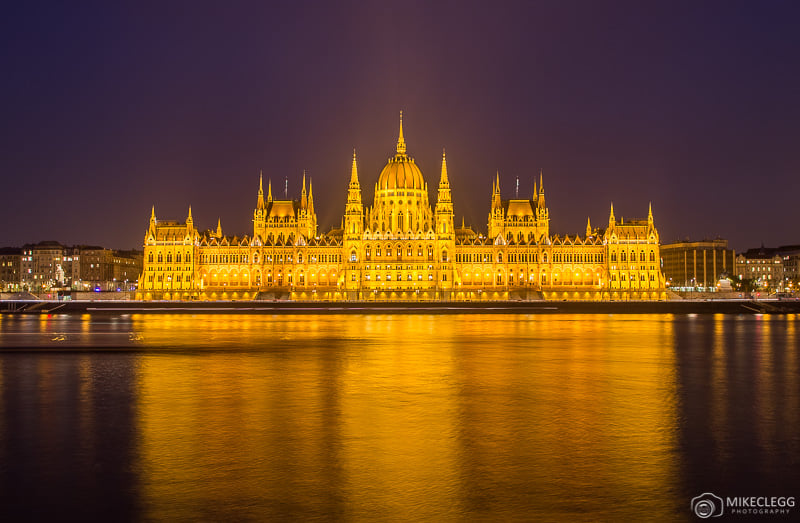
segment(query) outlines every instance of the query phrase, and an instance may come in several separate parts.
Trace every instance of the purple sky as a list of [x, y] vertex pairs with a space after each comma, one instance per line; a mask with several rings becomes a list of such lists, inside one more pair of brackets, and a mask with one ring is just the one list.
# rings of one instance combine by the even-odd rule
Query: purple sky
[[611, 201], [618, 218], [645, 218], [650, 200], [663, 242], [721, 236], [735, 249], [800, 242], [797, 225], [800, 214], [800, 5], [796, 2], [451, 2], [361, 2], [317, 5], [298, 2], [218, 3], [68, 2], [6, 6], [0, 21], [0, 176], [0, 247], [46, 240], [140, 249], [152, 204], [159, 218], [184, 219], [191, 203], [196, 226], [212, 227], [220, 216], [225, 233], [250, 234], [260, 168], [278, 196], [288, 175], [290, 196], [298, 196], [303, 168], [312, 179], [321, 232], [339, 223], [344, 209], [353, 146], [357, 149], [364, 202], [371, 205], [374, 182], [396, 142], [398, 111], [403, 109], [407, 147], [423, 170], [434, 203], [442, 148], [446, 147], [456, 217], [485, 232], [494, 172], [500, 170], [503, 198], [514, 198], [515, 177], [520, 176], [520, 195], [528, 196], [542, 167], [553, 233], [583, 233], [588, 215], [596, 226], [606, 224]]

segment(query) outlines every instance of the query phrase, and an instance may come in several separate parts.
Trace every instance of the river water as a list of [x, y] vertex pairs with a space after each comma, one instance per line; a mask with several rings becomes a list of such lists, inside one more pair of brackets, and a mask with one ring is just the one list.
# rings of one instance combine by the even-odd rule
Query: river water
[[0, 516], [40, 519], [166, 520], [170, 521], [324, 519], [421, 521], [464, 520], [691, 520], [690, 499], [707, 491], [724, 496], [800, 496], [800, 316], [720, 315], [229, 315], [31, 316], [0, 314]]

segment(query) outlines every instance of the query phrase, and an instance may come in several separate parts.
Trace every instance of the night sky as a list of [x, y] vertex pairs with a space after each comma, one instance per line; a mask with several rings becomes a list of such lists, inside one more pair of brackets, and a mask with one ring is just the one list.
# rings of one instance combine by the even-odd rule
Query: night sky
[[399, 110], [403, 109], [405, 138], [427, 181], [434, 204], [444, 146], [457, 218], [485, 232], [493, 177], [499, 169], [503, 198], [513, 198], [516, 176], [520, 178], [520, 196], [528, 197], [542, 168], [553, 233], [583, 234], [588, 215], [594, 225], [606, 225], [612, 200], [617, 218], [645, 218], [650, 201], [662, 242], [721, 236], [736, 250], [799, 242], [800, 140], [800, 5], [796, 2], [451, 2], [269, 3], [119, 2], [20, 2], [4, 7], [0, 25], [0, 177], [0, 247], [44, 240], [140, 249], [153, 204], [160, 219], [184, 219], [190, 204], [197, 227], [213, 227], [220, 216], [225, 234], [251, 234], [260, 169], [278, 197], [288, 176], [290, 196], [298, 197], [304, 168], [312, 180], [321, 233], [340, 222], [344, 209], [353, 148], [357, 149], [364, 204], [371, 204], [377, 175], [396, 145]]

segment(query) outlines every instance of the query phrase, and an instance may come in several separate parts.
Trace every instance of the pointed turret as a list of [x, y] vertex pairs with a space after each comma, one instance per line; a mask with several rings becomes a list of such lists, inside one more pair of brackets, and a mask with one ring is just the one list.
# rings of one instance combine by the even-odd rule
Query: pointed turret
[[218, 218], [218, 222], [216, 232], [216, 237], [221, 239], [223, 235], [222, 232], [221, 224], [221, 220], [222, 219]]
[[497, 171], [495, 180], [493, 184], [492, 207], [493, 210], [501, 209], [502, 206], [499, 179], [499, 171]]
[[306, 209], [308, 205], [306, 187], [306, 172], [304, 169], [303, 174], [302, 184], [301, 199], [301, 209]]
[[398, 156], [404, 156], [406, 153], [406, 145], [404, 140], [403, 131], [403, 114], [401, 109], [400, 116], [399, 135], [396, 150]]
[[357, 168], [357, 162], [356, 151], [354, 147], [353, 152], [353, 156], [351, 172], [351, 176], [350, 183], [353, 184], [359, 184]]
[[151, 210], [151, 216], [149, 222], [149, 231], [151, 232], [155, 232], [155, 230], [157, 222], [154, 210], [154, 205]]
[[364, 209], [362, 205], [360, 185], [358, 178], [356, 149], [354, 147], [351, 170], [351, 176], [348, 188], [347, 202], [342, 226], [345, 232], [345, 240], [355, 242], [359, 241], [363, 232], [363, 221]]
[[652, 204], [651, 201], [649, 205], [648, 218], [648, 225], [650, 225], [652, 226], [654, 222], [652, 211]]
[[435, 209], [437, 225], [437, 230], [441, 238], [453, 238], [454, 221], [454, 217], [450, 186], [447, 172], [446, 157], [446, 153], [443, 148], [441, 173], [438, 191], [436, 208]]
[[592, 230], [591, 226], [590, 219], [591, 218], [587, 217], [586, 236], [586, 238], [588, 238], [592, 236]]
[[539, 190], [539, 194], [537, 202], [539, 207], [543, 209], [546, 207], [546, 203], [544, 190], [543, 183], [543, 172], [540, 168]]
[[309, 214], [314, 214], [313, 194], [312, 181], [313, 180], [309, 179], [308, 203], [308, 205]]
[[259, 178], [259, 186], [257, 202], [257, 209], [263, 209], [265, 206], [264, 202], [263, 183], [263, 171], [261, 171]]
[[273, 200], [273, 198], [271, 188], [271, 180], [268, 180], [268, 189], [267, 202], [272, 202]]
[[615, 226], [616, 221], [614, 213], [613, 201], [611, 204], [610, 211], [609, 222], [609, 226], [610, 228]]
[[190, 205], [188, 209], [188, 215], [186, 221], [187, 228], [191, 228], [193, 225], [193, 219], [191, 205]]
[[444, 148], [443, 149], [442, 166], [441, 171], [440, 186], [443, 184], [448, 184], [449, 187], [449, 182], [447, 173], [446, 156], [446, 152]]

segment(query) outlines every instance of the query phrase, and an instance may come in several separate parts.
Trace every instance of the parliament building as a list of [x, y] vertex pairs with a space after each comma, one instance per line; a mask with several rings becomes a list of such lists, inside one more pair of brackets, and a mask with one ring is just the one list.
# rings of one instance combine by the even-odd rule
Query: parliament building
[[372, 206], [364, 206], [355, 151], [341, 226], [323, 234], [319, 233], [311, 182], [306, 189], [305, 174], [299, 200], [276, 200], [268, 183], [266, 196], [260, 179], [251, 235], [225, 235], [219, 222], [215, 230], [196, 230], [190, 207], [186, 221], [158, 220], [153, 209], [144, 239], [144, 262], [136, 297], [145, 300], [241, 300], [268, 299], [344, 301], [523, 300], [666, 300], [665, 282], [661, 269], [658, 234], [650, 208], [646, 220], [616, 220], [612, 203], [606, 228], [592, 227], [588, 219], [584, 237], [551, 235], [542, 172], [529, 199], [501, 199], [499, 173], [494, 180], [486, 234], [456, 224], [445, 156], [443, 152], [436, 202], [431, 205], [426, 181], [414, 158], [407, 153], [401, 115], [396, 154], [388, 159], [376, 182]]

